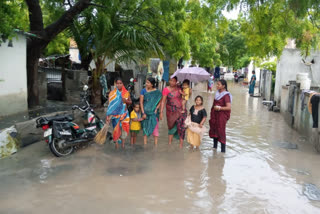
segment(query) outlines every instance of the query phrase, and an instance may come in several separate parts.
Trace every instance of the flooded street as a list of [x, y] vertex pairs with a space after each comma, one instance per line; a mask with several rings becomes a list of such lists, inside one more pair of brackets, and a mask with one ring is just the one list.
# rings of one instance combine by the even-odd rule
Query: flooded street
[[[246, 88], [236, 84], [230, 84], [229, 89], [233, 95], [232, 112], [231, 118], [227, 125], [227, 147], [225, 156], [220, 151], [220, 144], [218, 151], [212, 150], [212, 140], [206, 135], [199, 151], [189, 151], [186, 142], [183, 149], [179, 149], [178, 141], [174, 141], [174, 145], [168, 146], [166, 121], [161, 121], [159, 145], [155, 148], [151, 137], [148, 145], [144, 148], [140, 132], [137, 145], [132, 148], [127, 144], [125, 150], [115, 150], [113, 143], [102, 146], [93, 145], [66, 158], [57, 158], [53, 156], [44, 142], [40, 142], [27, 147], [11, 157], [0, 160], [0, 213], [24, 214], [47, 213], [236, 213], [320, 213], [320, 201], [316, 201], [316, 194], [309, 195], [310, 183], [320, 188], [320, 155], [314, 151], [306, 136], [302, 136], [287, 125], [279, 113], [270, 112], [262, 105], [260, 99], [249, 97]], [[209, 114], [213, 101], [213, 94], [195, 91], [193, 95], [202, 95], [205, 99], [205, 106]], [[287, 143], [297, 144], [297, 149], [285, 149]]]

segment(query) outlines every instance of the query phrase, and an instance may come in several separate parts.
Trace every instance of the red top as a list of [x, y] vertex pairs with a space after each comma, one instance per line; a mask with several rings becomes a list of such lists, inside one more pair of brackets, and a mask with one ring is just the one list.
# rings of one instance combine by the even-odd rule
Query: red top
[[164, 87], [162, 94], [163, 96], [167, 96], [170, 92], [170, 90], [166, 87], [165, 89]]
[[218, 106], [225, 107], [227, 103], [231, 103], [229, 94], [224, 96], [219, 100], [214, 100], [214, 102], [211, 111], [211, 117], [209, 121], [210, 127], [209, 136], [212, 138], [217, 138], [219, 142], [226, 144], [226, 124], [227, 122], [230, 118], [231, 111], [216, 111], [214, 110], [214, 106]]

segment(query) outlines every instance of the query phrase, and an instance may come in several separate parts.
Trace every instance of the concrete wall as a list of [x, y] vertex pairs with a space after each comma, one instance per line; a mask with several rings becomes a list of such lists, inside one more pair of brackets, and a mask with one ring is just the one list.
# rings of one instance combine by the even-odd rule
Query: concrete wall
[[[284, 117], [286, 122], [300, 133], [304, 135], [304, 136], [308, 136], [309, 141], [314, 145], [316, 149], [320, 152], [320, 138], [319, 134], [320, 129], [313, 129], [313, 122], [312, 115], [309, 113], [307, 105], [310, 97], [311, 96], [307, 93], [304, 94], [305, 96], [304, 100], [301, 100], [301, 93], [303, 93], [298, 86], [295, 91], [293, 107], [293, 113], [289, 112], [290, 99], [289, 90], [289, 86], [282, 86], [281, 95], [281, 104], [280, 109], [281, 113]], [[304, 108], [301, 107], [303, 103]], [[320, 110], [320, 104], [319, 106], [319, 112]]]
[[124, 70], [132, 70], [133, 72], [133, 77], [135, 77], [135, 79], [140, 72], [140, 68], [137, 64], [133, 62], [128, 62], [130, 63], [120, 63], [121, 68]]
[[[115, 72], [115, 62], [113, 61], [109, 62], [111, 61], [107, 58], [105, 61], [105, 65], [107, 65], [106, 68], [108, 72]], [[97, 68], [96, 67], [94, 61], [92, 60], [90, 64], [90, 68], [93, 69]]]
[[259, 87], [260, 93], [263, 99], [269, 101], [271, 100], [272, 82], [272, 72], [267, 70], [261, 70], [260, 73], [260, 83]]
[[26, 38], [23, 34], [18, 34], [17, 37], [13, 37], [12, 42], [13, 47], [8, 47], [8, 40], [0, 45], [0, 116], [8, 115], [29, 110], [28, 109], [27, 100], [27, 85], [26, 62]]
[[312, 86], [317, 87], [319, 87], [320, 85], [320, 51], [315, 51], [317, 52], [312, 52], [309, 57], [307, 57], [306, 61], [309, 62], [313, 59], [315, 63], [310, 66], [306, 66], [308, 67], [307, 70], [309, 70], [311, 74], [312, 82]]
[[[133, 72], [133, 76], [136, 77], [139, 72], [140, 74], [140, 68], [136, 63], [132, 62], [127, 62], [129, 63], [120, 63], [121, 68], [124, 70], [132, 70]], [[107, 64], [108, 64], [107, 69], [108, 72], [115, 72], [115, 62], [113, 61], [109, 64], [108, 63], [111, 61], [108, 59], [106, 59], [105, 64]], [[95, 69], [95, 65], [93, 60], [90, 64], [90, 68], [93, 69]]]
[[40, 105], [45, 106], [47, 101], [47, 82], [46, 73], [44, 72], [38, 72], [38, 79], [39, 95], [39, 99]]
[[280, 112], [284, 114], [287, 113], [288, 109], [288, 105], [289, 91], [288, 86], [283, 86], [281, 91], [281, 95], [282, 101], [280, 107]]
[[296, 74], [301, 73], [307, 72], [312, 80], [312, 86], [317, 87], [320, 85], [320, 52], [314, 52], [304, 61], [309, 62], [314, 58], [315, 64], [308, 66], [302, 63], [302, 59], [301, 52], [297, 49], [284, 49], [284, 50], [279, 60], [277, 65], [276, 82], [274, 96], [275, 94], [275, 101], [280, 104], [281, 100], [281, 92], [282, 86], [288, 84], [289, 81], [296, 80]]
[[87, 76], [87, 71], [81, 70], [68, 70], [69, 73], [73, 73], [71, 76], [74, 78], [68, 78], [69, 74], [66, 79], [66, 97], [68, 102], [75, 103], [80, 99], [80, 93], [82, 92], [83, 86], [82, 82], [86, 83], [88, 75]]

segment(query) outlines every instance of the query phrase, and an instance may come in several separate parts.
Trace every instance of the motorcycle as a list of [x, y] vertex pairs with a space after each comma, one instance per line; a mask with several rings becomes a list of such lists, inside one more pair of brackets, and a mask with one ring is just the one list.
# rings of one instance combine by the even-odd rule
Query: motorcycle
[[132, 78], [131, 77], [130, 82], [127, 86], [126, 88], [130, 94], [130, 97], [132, 101], [132, 104], [130, 105], [128, 105], [128, 110], [130, 114], [133, 109], [134, 102], [135, 103], [139, 102], [139, 98], [136, 98], [135, 94], [134, 85], [135, 81], [136, 83], [136, 79]]
[[129, 83], [126, 87], [126, 88], [130, 94], [133, 94], [134, 92], [134, 84], [136, 81], [136, 79], [132, 78], [131, 78]]
[[238, 73], [235, 73], [234, 75], [234, 79], [237, 84], [239, 81], [239, 77]]
[[[88, 122], [85, 127], [86, 128], [81, 129], [76, 123], [72, 122], [75, 119], [70, 115], [61, 115], [50, 117], [39, 117], [36, 121], [36, 127], [39, 128], [41, 127], [44, 132], [44, 137], [49, 146], [50, 151], [57, 157], [61, 157], [70, 155], [76, 148], [84, 144], [93, 140], [97, 133], [101, 130], [104, 125], [104, 121], [101, 120], [90, 105], [88, 101], [88, 87], [86, 84], [83, 89], [84, 93], [81, 97], [84, 104], [84, 106], [80, 107], [76, 105], [72, 106], [72, 110], [79, 110], [82, 112], [84, 112], [88, 120]], [[110, 133], [107, 134], [110, 135]]]

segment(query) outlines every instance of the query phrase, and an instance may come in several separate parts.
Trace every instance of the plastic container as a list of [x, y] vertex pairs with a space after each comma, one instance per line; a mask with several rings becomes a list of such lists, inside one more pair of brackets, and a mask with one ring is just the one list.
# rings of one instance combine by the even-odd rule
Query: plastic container
[[296, 76], [297, 83], [301, 83], [303, 81], [308, 79], [309, 75], [308, 73], [298, 73]]
[[311, 79], [304, 79], [306, 80], [301, 80], [300, 85], [300, 89], [303, 90], [310, 90], [311, 84]]

